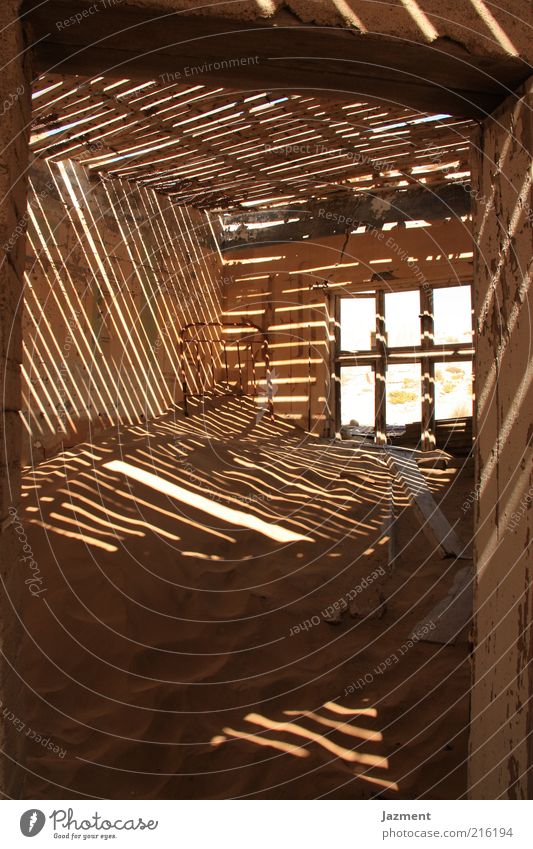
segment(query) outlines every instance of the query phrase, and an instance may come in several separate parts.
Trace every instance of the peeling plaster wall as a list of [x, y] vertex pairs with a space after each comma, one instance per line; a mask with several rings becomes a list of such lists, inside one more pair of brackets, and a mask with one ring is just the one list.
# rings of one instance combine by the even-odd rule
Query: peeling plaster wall
[[10, 511], [18, 507], [20, 483], [21, 426], [19, 417], [20, 399], [19, 365], [21, 360], [20, 320], [22, 301], [22, 282], [25, 254], [23, 236], [12, 246], [7, 245], [23, 216], [26, 203], [26, 176], [31, 108], [30, 68], [27, 58], [21, 55], [24, 45], [21, 29], [14, 21], [17, 4], [11, 0], [4, 0], [0, 9], [0, 52], [3, 67], [0, 76], [0, 365], [2, 381], [0, 431], [0, 577], [0, 647], [9, 660], [0, 667], [0, 750], [6, 751], [6, 758], [0, 758], [0, 790], [10, 794], [17, 793], [21, 775], [13, 766], [18, 761], [21, 739], [9, 717], [20, 702], [20, 680], [10, 671], [9, 664], [17, 665], [19, 639], [13, 609], [17, 609], [21, 591], [17, 568], [20, 555], [20, 544], [10, 520]]
[[[225, 315], [227, 320], [237, 320], [246, 315], [268, 333], [276, 385], [274, 400], [275, 413], [306, 429], [310, 426], [320, 436], [332, 436], [335, 432], [335, 403], [333, 382], [335, 347], [335, 297], [375, 288], [380, 276], [389, 281], [391, 289], [420, 287], [425, 284], [442, 285], [472, 281], [472, 242], [469, 221], [450, 220], [415, 229], [396, 227], [390, 230], [372, 229], [365, 233], [347, 236], [339, 235], [297, 242], [252, 246], [225, 251], [225, 274], [233, 277], [226, 290]], [[327, 280], [328, 291], [322, 287]]]
[[492, 3], [459, 3], [455, 0], [420, 0], [416, 3], [408, 4], [398, 0], [379, 2], [375, 0], [351, 0], [337, 4], [328, 0], [265, 0], [259, 2], [244, 1], [203, 6], [192, 0], [125, 0], [128, 4], [169, 11], [182, 10], [191, 13], [248, 21], [263, 19], [279, 25], [289, 25], [298, 23], [350, 27], [356, 32], [408, 40], [423, 43], [431, 43], [441, 39], [451, 48], [455, 42], [457, 49], [484, 55], [507, 55], [511, 44], [523, 58], [532, 58], [531, 39], [527, 27], [532, 25], [531, 9], [521, 0], [506, 0], [505, 6]]
[[533, 798], [533, 755], [530, 732], [533, 727], [533, 606], [531, 537], [533, 529], [533, 403], [532, 320], [529, 296], [532, 273], [533, 234], [532, 193], [533, 83], [530, 79], [521, 98], [513, 98], [484, 123], [475, 142], [474, 173], [478, 204], [474, 224], [476, 238], [474, 303], [478, 324], [476, 362], [477, 430], [477, 478], [480, 489], [476, 519], [477, 584], [475, 598], [475, 627], [474, 678], [472, 702], [470, 798]]
[[[24, 328], [23, 415], [25, 426], [24, 461], [34, 464], [62, 448], [85, 440], [92, 430], [151, 419], [182, 400], [180, 329], [188, 323], [217, 321], [221, 310], [220, 260], [206, 216], [193, 209], [172, 206], [168, 199], [126, 183], [90, 181], [83, 167], [71, 162], [51, 164], [35, 160], [30, 175]], [[207, 370], [199, 383], [195, 363], [186, 367], [190, 392], [206, 388], [212, 377], [210, 347], [200, 345], [201, 366]], [[200, 338], [218, 339], [218, 328], [208, 328]], [[188, 360], [196, 359], [196, 351], [191, 351]], [[221, 353], [214, 347], [215, 360]]]

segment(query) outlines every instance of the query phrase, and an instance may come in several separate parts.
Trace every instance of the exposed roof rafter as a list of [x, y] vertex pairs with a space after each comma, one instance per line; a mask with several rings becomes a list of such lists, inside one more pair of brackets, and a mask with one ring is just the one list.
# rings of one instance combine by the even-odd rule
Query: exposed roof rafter
[[473, 122], [439, 114], [425, 114], [409, 108], [391, 108], [359, 101], [348, 102], [297, 94], [259, 91], [256, 95], [220, 87], [210, 88], [198, 82], [187, 84], [135, 83], [128, 79], [114, 81], [104, 77], [90, 78], [44, 75], [35, 81], [32, 149], [36, 156], [52, 160], [75, 159], [99, 177], [131, 181], [171, 196], [177, 204], [224, 210], [269, 208], [284, 205], [305, 207], [320, 198], [397, 191], [418, 186], [432, 188], [468, 178], [468, 147]]

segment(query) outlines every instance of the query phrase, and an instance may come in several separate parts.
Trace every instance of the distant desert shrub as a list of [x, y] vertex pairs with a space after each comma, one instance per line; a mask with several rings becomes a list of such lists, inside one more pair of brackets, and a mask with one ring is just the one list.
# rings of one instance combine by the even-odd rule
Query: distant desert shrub
[[415, 392], [411, 392], [403, 390], [395, 390], [390, 392], [388, 397], [391, 404], [404, 404], [410, 402], [415, 401], [417, 397]]
[[452, 418], [460, 418], [467, 417], [472, 415], [472, 405], [466, 402], [462, 402], [454, 407], [451, 415]]

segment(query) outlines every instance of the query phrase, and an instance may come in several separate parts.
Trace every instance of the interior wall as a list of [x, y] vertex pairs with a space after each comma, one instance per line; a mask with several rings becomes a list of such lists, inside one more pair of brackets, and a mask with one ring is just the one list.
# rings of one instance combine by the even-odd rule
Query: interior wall
[[225, 294], [225, 316], [227, 320], [236, 320], [246, 312], [268, 334], [275, 395], [273, 399], [275, 415], [287, 418], [297, 425], [324, 437], [335, 434], [334, 362], [335, 352], [335, 297], [372, 289], [389, 281], [392, 288], [471, 282], [473, 272], [470, 221], [450, 219], [412, 228], [397, 226], [392, 229], [368, 229], [364, 232], [296, 242], [266, 245], [256, 244], [225, 252], [225, 276], [230, 278]]
[[533, 612], [531, 539], [533, 531], [532, 413], [533, 409], [530, 289], [532, 270], [533, 236], [532, 189], [533, 83], [531, 79], [520, 96], [512, 98], [482, 125], [474, 149], [474, 182], [477, 204], [474, 225], [476, 237], [474, 302], [477, 321], [476, 371], [477, 421], [477, 473], [476, 544], [477, 578], [475, 600], [475, 641], [471, 736], [470, 791], [471, 798], [533, 798], [533, 751], [531, 731], [533, 724]]
[[294, 26], [294, 20], [325, 26], [350, 26], [354, 31], [370, 37], [378, 35], [404, 38], [411, 42], [429, 43], [439, 39], [453, 41], [457, 47], [462, 44], [469, 52], [479, 51], [484, 54], [506, 54], [511, 49], [526, 57], [531, 55], [527, 27], [523, 26], [525, 14], [523, 0], [506, 0], [505, 6], [496, 4], [458, 3], [454, 0], [419, 0], [415, 3], [408, 3], [403, 0], [388, 0], [385, 15], [381, 5], [365, 0], [352, 0], [348, 3], [338, 5], [325, 0], [269, 0], [268, 4], [241, 0], [209, 6], [191, 7], [189, 0], [125, 0], [126, 4], [167, 11], [182, 10], [192, 14], [232, 18], [246, 21], [274, 19], [286, 9], [289, 14], [288, 19]]
[[[92, 181], [83, 167], [73, 162], [48, 163], [36, 160], [30, 170], [26, 283], [23, 340], [24, 349], [23, 384], [24, 459], [36, 463], [60, 448], [83, 441], [91, 430], [152, 419], [182, 400], [183, 357], [180, 328], [195, 322], [217, 322], [221, 311], [221, 264], [207, 217], [197, 210], [172, 205], [167, 198], [126, 183]], [[212, 384], [211, 361], [220, 362], [220, 347], [202, 343], [198, 350], [187, 346], [185, 370], [190, 393]], [[216, 340], [221, 336], [219, 328], [211, 327], [198, 331], [201, 338]]]
[[19, 757], [21, 738], [8, 718], [20, 703], [20, 682], [10, 665], [17, 667], [18, 637], [17, 622], [12, 609], [19, 609], [18, 601], [22, 592], [17, 567], [21, 554], [21, 545], [12, 520], [18, 509], [20, 494], [20, 469], [21, 429], [19, 416], [21, 343], [20, 323], [25, 245], [23, 221], [26, 202], [26, 177], [31, 109], [30, 67], [28, 57], [23, 54], [24, 42], [21, 28], [15, 21], [17, 3], [12, 0], [4, 0], [0, 8], [0, 55], [2, 59], [2, 71], [0, 75], [0, 367], [2, 384], [0, 426], [0, 649], [7, 659], [0, 665], [0, 791], [13, 795], [17, 792], [20, 773], [13, 767]]

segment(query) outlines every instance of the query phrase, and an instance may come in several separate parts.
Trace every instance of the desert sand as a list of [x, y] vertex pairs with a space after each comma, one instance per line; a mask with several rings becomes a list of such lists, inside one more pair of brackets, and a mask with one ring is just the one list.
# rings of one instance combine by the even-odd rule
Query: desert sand
[[[24, 720], [42, 739], [26, 737], [25, 798], [459, 798], [465, 791], [470, 668], [466, 633], [453, 646], [408, 640], [413, 628], [446, 593], [464, 560], [440, 559], [432, 550], [404, 496], [396, 492], [397, 558], [391, 568], [386, 526], [390, 492], [390, 475], [374, 452], [307, 436], [286, 422], [260, 418], [249, 399], [218, 398], [186, 418], [177, 410], [147, 425], [106, 432], [25, 472], [21, 516], [39, 573], [39, 583], [25, 594], [21, 655], [25, 689]], [[471, 538], [471, 511], [462, 506], [472, 487], [471, 462], [456, 460], [445, 470], [424, 470], [435, 497], [465, 543]]]

